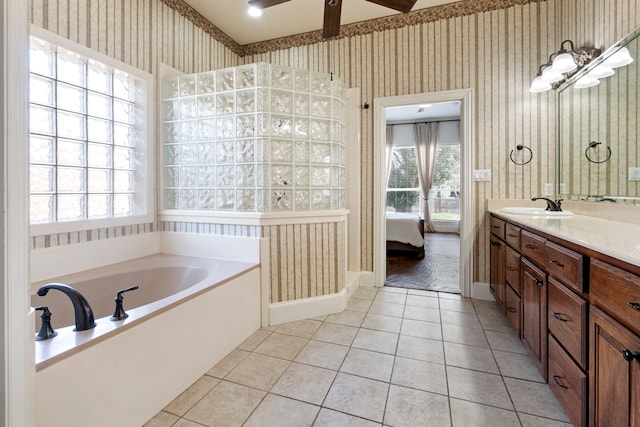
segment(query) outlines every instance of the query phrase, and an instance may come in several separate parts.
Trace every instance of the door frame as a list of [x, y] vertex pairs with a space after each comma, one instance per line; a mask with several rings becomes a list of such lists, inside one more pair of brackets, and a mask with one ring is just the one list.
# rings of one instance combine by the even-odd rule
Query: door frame
[[472, 110], [473, 94], [472, 89], [455, 90], [375, 98], [373, 103], [374, 117], [374, 208], [373, 222], [374, 256], [373, 264], [374, 286], [383, 287], [386, 277], [386, 251], [385, 246], [386, 224], [385, 219], [386, 182], [384, 172], [386, 168], [386, 127], [385, 108], [393, 107], [431, 103], [460, 101], [461, 171], [461, 207], [460, 230], [460, 287], [462, 296], [470, 296], [473, 265], [472, 253], [473, 249], [472, 220], [473, 205], [472, 190]]

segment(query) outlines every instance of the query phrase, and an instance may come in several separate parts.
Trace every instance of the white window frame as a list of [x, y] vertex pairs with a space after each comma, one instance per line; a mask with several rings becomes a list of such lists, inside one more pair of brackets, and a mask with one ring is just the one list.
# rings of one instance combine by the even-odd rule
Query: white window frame
[[[50, 223], [34, 223], [30, 225], [30, 234], [34, 236], [87, 230], [147, 223], [154, 222], [156, 207], [155, 193], [154, 191], [156, 178], [155, 143], [155, 83], [152, 75], [146, 72], [119, 61], [94, 50], [78, 44], [70, 40], [31, 24], [30, 35], [93, 60], [98, 61], [108, 66], [127, 73], [142, 81], [145, 86], [146, 93], [145, 106], [146, 111], [145, 124], [142, 128], [146, 134], [142, 137], [146, 161], [142, 165], [141, 169], [136, 169], [136, 178], [140, 175], [145, 176], [144, 189], [135, 193], [135, 198], [144, 198], [144, 207], [145, 213], [125, 216], [78, 220], [74, 221], [61, 221]], [[135, 184], [140, 185], [137, 179]]]

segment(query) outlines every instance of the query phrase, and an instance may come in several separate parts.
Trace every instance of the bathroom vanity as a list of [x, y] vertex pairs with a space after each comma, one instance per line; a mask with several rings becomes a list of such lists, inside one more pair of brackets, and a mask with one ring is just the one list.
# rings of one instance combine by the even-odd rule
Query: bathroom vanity
[[640, 425], [640, 246], [640, 225], [580, 215], [560, 217], [509, 214], [490, 208], [490, 288], [498, 304], [575, 426], [623, 426]]

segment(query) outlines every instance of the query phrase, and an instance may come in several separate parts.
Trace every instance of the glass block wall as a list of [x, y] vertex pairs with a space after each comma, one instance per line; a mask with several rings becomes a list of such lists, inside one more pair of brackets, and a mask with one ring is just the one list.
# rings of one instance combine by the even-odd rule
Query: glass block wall
[[261, 63], [165, 79], [162, 84], [163, 150], [162, 204], [164, 209], [253, 212], [332, 210], [345, 208], [346, 165], [346, 124], [345, 89], [342, 81], [325, 74]]

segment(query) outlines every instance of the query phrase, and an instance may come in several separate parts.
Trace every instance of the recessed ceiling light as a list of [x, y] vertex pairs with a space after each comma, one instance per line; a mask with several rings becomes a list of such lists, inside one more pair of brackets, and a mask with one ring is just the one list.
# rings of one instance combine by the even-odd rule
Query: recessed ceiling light
[[250, 16], [254, 17], [258, 17], [262, 16], [263, 12], [262, 9], [255, 6], [249, 6], [247, 10], [247, 12]]

